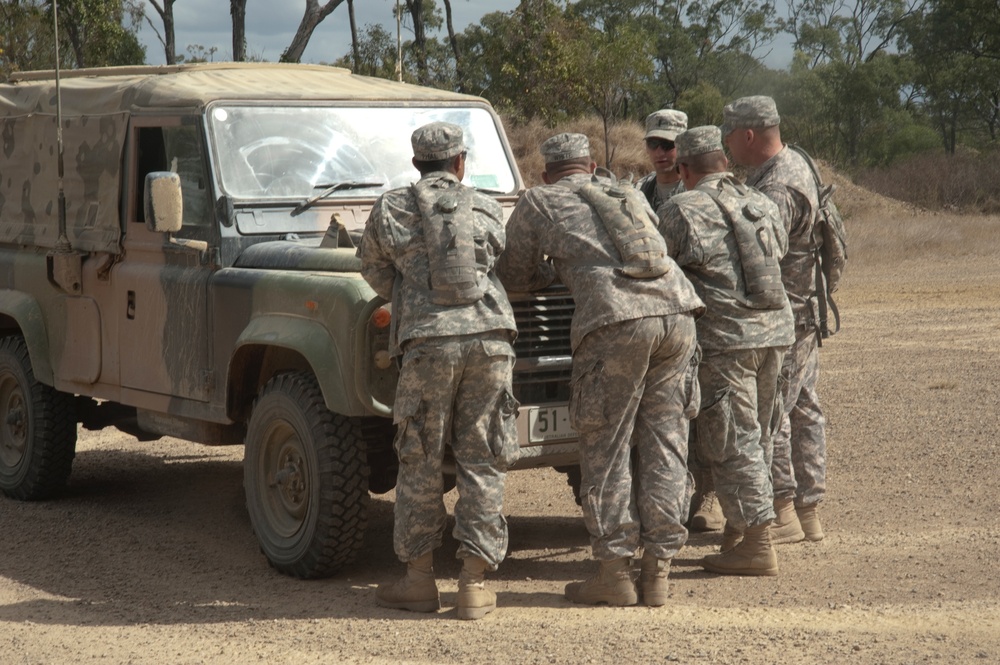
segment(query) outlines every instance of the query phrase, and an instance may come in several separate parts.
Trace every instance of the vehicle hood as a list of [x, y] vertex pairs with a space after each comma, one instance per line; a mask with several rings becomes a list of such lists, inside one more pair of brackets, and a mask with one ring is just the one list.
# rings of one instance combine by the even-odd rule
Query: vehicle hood
[[244, 250], [236, 261], [233, 267], [258, 269], [315, 271], [328, 272], [360, 272], [361, 261], [356, 255], [356, 249], [352, 247], [346, 248], [332, 248], [311, 246], [289, 241], [270, 241], [255, 244]]

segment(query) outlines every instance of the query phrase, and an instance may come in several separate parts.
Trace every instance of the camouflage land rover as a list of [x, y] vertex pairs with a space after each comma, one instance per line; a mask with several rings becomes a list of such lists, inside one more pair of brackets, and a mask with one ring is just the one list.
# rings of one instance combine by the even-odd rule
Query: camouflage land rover
[[[362, 280], [353, 245], [378, 194], [418, 179], [410, 161], [409, 135], [419, 125], [442, 119], [463, 126], [469, 147], [466, 182], [494, 194], [509, 209], [522, 184], [497, 116], [481, 98], [357, 76], [328, 66], [229, 64], [63, 71], [58, 92], [53, 72], [16, 74], [0, 90], [0, 489], [10, 497], [28, 500], [50, 497], [66, 485], [79, 429], [115, 426], [143, 441], [167, 435], [209, 444], [245, 444], [244, 481], [248, 511], [263, 552], [275, 568], [300, 578], [329, 575], [351, 560], [362, 544], [369, 493], [392, 489], [396, 474], [391, 413], [398, 369], [387, 351], [392, 311]], [[557, 288], [529, 296], [512, 294], [520, 331], [515, 381], [520, 410], [521, 467], [575, 464], [577, 451], [567, 416], [571, 298]]]

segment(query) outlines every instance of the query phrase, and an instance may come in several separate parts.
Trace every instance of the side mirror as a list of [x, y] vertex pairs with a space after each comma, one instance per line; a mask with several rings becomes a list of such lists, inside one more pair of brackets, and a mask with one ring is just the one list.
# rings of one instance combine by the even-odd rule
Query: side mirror
[[182, 193], [179, 175], [172, 172], [159, 171], [147, 174], [145, 179], [143, 203], [146, 226], [150, 231], [168, 233], [179, 231], [182, 227], [183, 211]]

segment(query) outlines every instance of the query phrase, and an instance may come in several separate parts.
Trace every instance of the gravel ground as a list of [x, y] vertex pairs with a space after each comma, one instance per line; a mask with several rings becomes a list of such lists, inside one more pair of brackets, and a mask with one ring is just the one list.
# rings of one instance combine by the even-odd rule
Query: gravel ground
[[575, 607], [562, 598], [563, 585], [591, 573], [587, 535], [563, 476], [549, 469], [510, 474], [507, 501], [511, 545], [508, 559], [488, 584], [499, 593], [499, 610], [479, 622], [459, 622], [453, 608], [458, 568], [453, 540], [436, 554], [444, 607], [437, 615], [415, 615], [375, 607], [374, 587], [402, 570], [391, 553], [392, 494], [374, 497], [366, 543], [358, 562], [333, 580], [297, 581], [275, 573], [258, 552], [242, 502], [241, 448], [208, 448], [170, 439], [144, 444], [114, 431], [82, 432], [70, 487], [61, 499], [39, 504], [0, 500], [0, 662], [6, 663], [572, 663], [642, 662], [791, 664], [1000, 663], [1000, 519], [997, 514], [1000, 323], [1000, 246], [969, 254], [850, 263], [840, 300], [845, 329], [823, 347], [821, 394], [829, 420], [829, 493], [821, 512], [827, 540], [779, 547], [780, 576], [773, 578], [725, 578], [704, 573], [695, 562], [716, 547], [721, 534], [693, 534], [673, 566], [670, 604], [660, 609]]

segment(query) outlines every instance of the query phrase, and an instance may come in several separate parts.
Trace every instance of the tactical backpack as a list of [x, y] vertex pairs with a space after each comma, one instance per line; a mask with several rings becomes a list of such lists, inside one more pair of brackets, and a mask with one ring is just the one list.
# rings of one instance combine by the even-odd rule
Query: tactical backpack
[[620, 269], [620, 273], [628, 277], [638, 279], [649, 279], [661, 276], [670, 270], [671, 264], [667, 257], [666, 243], [647, 215], [642, 194], [629, 185], [614, 182], [607, 184], [594, 177], [591, 182], [577, 187], [570, 187], [592, 206], [615, 244], [624, 265]]
[[[766, 213], [751, 201], [738, 205], [749, 194], [746, 186], [731, 178], [727, 178], [719, 182], [719, 188], [707, 187], [697, 187], [695, 191], [700, 191], [709, 195], [723, 212], [735, 236], [745, 285], [745, 294], [732, 290], [731, 295], [748, 307], [755, 309], [783, 309], [788, 302], [781, 276], [780, 260], [776, 239], [766, 219]], [[739, 198], [722, 194], [721, 185], [725, 182], [731, 184], [739, 194]]]
[[[802, 156], [812, 171], [819, 197], [819, 207], [812, 235], [812, 243], [816, 264], [817, 329], [820, 340], [830, 337], [840, 330], [840, 318], [838, 309], [831, 294], [837, 290], [847, 259], [846, 233], [842, 216], [831, 197], [836, 190], [836, 184], [824, 185], [817, 167], [809, 154], [796, 145], [788, 145]], [[833, 316], [835, 326], [831, 329], [828, 320], [830, 312]]]
[[419, 181], [411, 186], [421, 214], [422, 227], [428, 254], [430, 278], [428, 295], [432, 302], [438, 305], [466, 305], [477, 301], [483, 297], [485, 289], [480, 279], [480, 266], [477, 260], [474, 236], [473, 190], [441, 178], [435, 181]]

